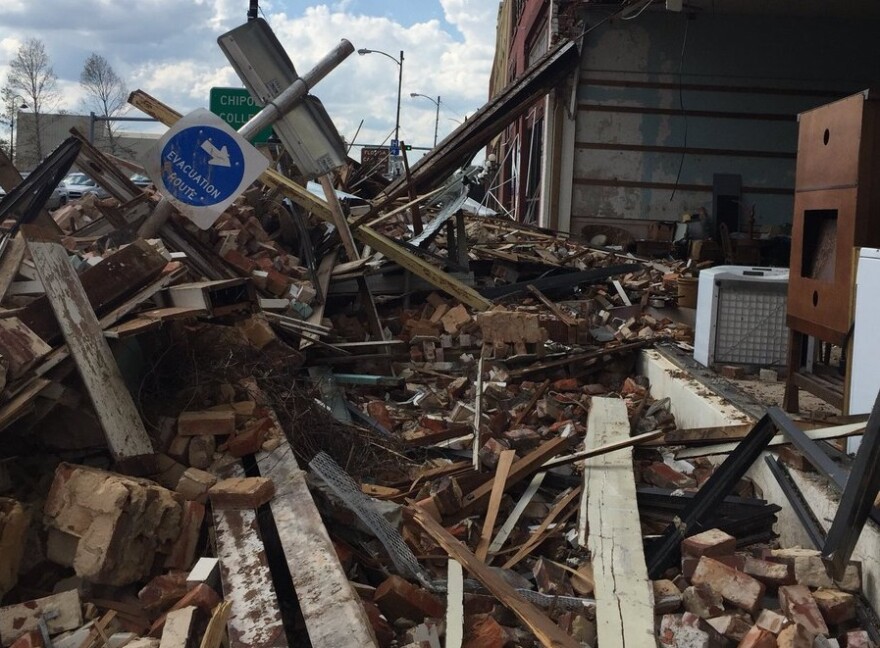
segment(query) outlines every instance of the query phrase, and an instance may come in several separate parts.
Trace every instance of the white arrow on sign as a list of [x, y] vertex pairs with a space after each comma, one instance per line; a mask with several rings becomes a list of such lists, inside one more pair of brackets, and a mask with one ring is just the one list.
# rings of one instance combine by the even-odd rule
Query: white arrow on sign
[[202, 143], [201, 148], [211, 156], [211, 160], [207, 161], [209, 165], [228, 167], [231, 166], [229, 154], [226, 146], [224, 146], [218, 150], [213, 144], [210, 139], [209, 139]]

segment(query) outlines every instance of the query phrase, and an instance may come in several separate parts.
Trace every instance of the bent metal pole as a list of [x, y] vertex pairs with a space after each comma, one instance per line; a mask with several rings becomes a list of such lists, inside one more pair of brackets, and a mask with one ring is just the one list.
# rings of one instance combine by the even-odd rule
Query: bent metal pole
[[[308, 94], [309, 90], [354, 52], [354, 48], [350, 41], [343, 39], [333, 50], [322, 58], [315, 66], [269, 102], [263, 108], [237, 131], [248, 141], [265, 128], [280, 120], [288, 113]], [[173, 206], [166, 198], [162, 198], [150, 216], [139, 228], [138, 235], [142, 238], [150, 238], [155, 236], [170, 216]]]

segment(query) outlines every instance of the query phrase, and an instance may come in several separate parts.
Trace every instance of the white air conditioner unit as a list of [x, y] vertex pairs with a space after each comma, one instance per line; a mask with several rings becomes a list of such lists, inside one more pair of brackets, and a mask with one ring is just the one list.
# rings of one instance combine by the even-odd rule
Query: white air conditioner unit
[[762, 367], [783, 366], [787, 363], [788, 331], [786, 323], [786, 311], [789, 270], [785, 268], [764, 268], [740, 266], [720, 266], [700, 271], [699, 279], [694, 348], [694, 359], [706, 366], [721, 364], [741, 364]]

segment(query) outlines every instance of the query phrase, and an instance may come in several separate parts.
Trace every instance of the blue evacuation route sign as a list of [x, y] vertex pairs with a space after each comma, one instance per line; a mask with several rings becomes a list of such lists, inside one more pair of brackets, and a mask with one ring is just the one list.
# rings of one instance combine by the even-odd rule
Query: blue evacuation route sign
[[163, 183], [170, 194], [182, 203], [197, 207], [209, 207], [229, 199], [238, 189], [243, 179], [245, 168], [244, 155], [238, 142], [226, 132], [212, 126], [199, 125], [183, 129], [168, 140], [161, 152], [161, 174]]

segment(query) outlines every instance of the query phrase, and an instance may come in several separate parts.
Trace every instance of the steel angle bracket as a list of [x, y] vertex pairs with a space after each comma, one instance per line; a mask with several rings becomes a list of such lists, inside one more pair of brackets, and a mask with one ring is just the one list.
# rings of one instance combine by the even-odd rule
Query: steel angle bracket
[[80, 153], [81, 143], [74, 137], [69, 137], [45, 159], [21, 182], [0, 201], [0, 222], [10, 217], [16, 221], [8, 233], [9, 237], [15, 234], [20, 225], [32, 222], [39, 214], [51, 196], [52, 192], [67, 174]]
[[769, 455], [764, 457], [766, 463], [772, 474], [776, 479], [784, 494], [808, 536], [816, 549], [821, 549], [825, 540], [826, 534], [797, 486], [792, 480], [785, 466], [778, 460]]
[[[218, 44], [240, 79], [260, 106], [268, 104], [299, 78], [292, 62], [281, 44], [264, 19], [257, 19], [246, 23], [219, 37]], [[347, 159], [344, 142], [317, 96], [308, 96], [272, 127], [301, 173], [310, 179], [314, 179], [343, 165]]]
[[874, 502], [880, 490], [880, 394], [879, 392], [866, 425], [864, 435], [841, 497], [837, 512], [830, 528], [822, 551], [825, 556], [830, 556], [835, 578], [841, 577], [869, 516], [874, 517]]
[[684, 538], [706, 530], [705, 524], [732, 489], [760, 456], [775, 434], [776, 429], [769, 415], [764, 415], [700, 489], [680, 515], [666, 530], [659, 539], [646, 548], [646, 559], [650, 579], [660, 578], [662, 573], [678, 560], [681, 542]]

